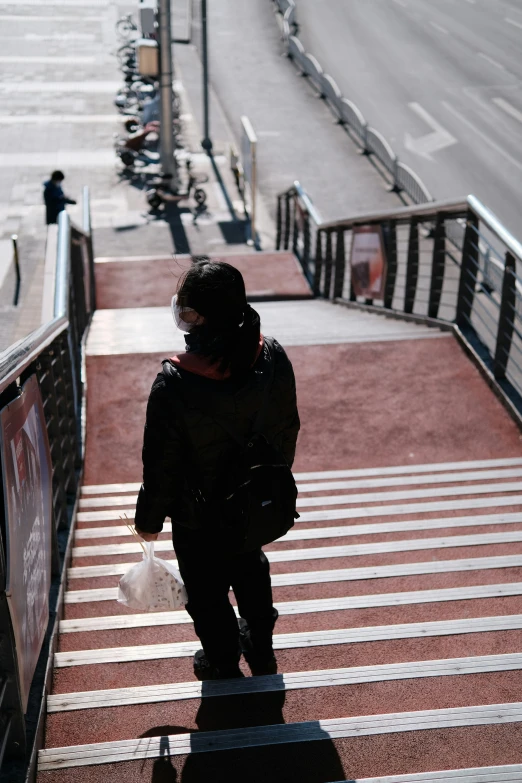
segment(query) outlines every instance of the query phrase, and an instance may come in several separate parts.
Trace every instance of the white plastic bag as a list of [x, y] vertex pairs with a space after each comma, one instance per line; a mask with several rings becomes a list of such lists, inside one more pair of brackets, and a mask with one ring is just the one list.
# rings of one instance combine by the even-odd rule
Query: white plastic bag
[[124, 574], [119, 583], [118, 601], [130, 608], [148, 612], [154, 612], [179, 609], [184, 606], [187, 601], [187, 594], [179, 572], [171, 562], [160, 559], [154, 555], [154, 542], [141, 542], [144, 552], [142, 561], [134, 565]]

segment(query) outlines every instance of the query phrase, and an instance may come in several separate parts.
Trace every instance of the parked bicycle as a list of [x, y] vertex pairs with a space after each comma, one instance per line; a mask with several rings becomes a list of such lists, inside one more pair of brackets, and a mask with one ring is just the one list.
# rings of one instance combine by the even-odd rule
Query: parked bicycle
[[132, 14], [128, 14], [119, 18], [116, 24], [116, 32], [120, 40], [127, 41], [138, 37], [139, 29], [134, 20]]
[[181, 201], [190, 199], [192, 197], [196, 204], [196, 210], [194, 221], [206, 210], [207, 193], [200, 185], [208, 182], [208, 175], [202, 174], [195, 174], [192, 170], [192, 164], [190, 159], [186, 159], [185, 165], [188, 177], [187, 188], [185, 191], [173, 191], [171, 187], [172, 175], [165, 175], [160, 177], [146, 193], [147, 202], [153, 210], [159, 210], [161, 206], [167, 203], [178, 203]]

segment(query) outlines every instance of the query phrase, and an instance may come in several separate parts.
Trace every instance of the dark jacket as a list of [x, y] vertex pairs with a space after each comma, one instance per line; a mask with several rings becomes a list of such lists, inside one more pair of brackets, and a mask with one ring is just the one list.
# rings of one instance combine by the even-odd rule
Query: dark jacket
[[[154, 382], [148, 400], [143, 448], [143, 483], [138, 498], [135, 519], [136, 528], [145, 532], [160, 532], [166, 515], [174, 522], [185, 527], [198, 527], [199, 523], [184, 513], [187, 471], [191, 471], [191, 482], [196, 484], [206, 498], [212, 498], [219, 469], [233, 439], [212, 415], [226, 422], [231, 429], [246, 439], [261, 407], [268, 376], [268, 349], [264, 343], [260, 354], [247, 376], [240, 381], [223, 377], [209, 377], [191, 372], [170, 360], [163, 362], [163, 369]], [[300, 422], [297, 408], [295, 380], [292, 366], [283, 348], [273, 340], [275, 365], [264, 429], [265, 436], [280, 449], [290, 467], [293, 463]]]
[[46, 208], [46, 224], [53, 224], [57, 222], [59, 213], [65, 209], [66, 204], [75, 204], [75, 201], [66, 197], [60, 184], [52, 180], [50, 180], [44, 183], [44, 200]]

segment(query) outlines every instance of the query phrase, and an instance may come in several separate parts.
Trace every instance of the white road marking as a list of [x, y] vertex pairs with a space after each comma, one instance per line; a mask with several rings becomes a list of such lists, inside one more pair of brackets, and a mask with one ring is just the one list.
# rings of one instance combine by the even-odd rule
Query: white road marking
[[442, 33], [448, 35], [449, 31], [445, 28], [442, 26], [431, 20], [430, 19], [430, 24], [433, 28]]
[[118, 92], [121, 87], [121, 81], [101, 81], [96, 80], [74, 81], [42, 81], [33, 79], [29, 81], [6, 81], [0, 82], [0, 92], [21, 94], [22, 93], [66, 93], [70, 92], [84, 94], [107, 94], [112, 95]]
[[58, 168], [109, 168], [115, 166], [116, 158], [113, 149], [102, 149], [95, 151], [78, 149], [69, 151], [63, 150], [58, 150], [54, 152], [10, 153], [0, 153], [0, 169], [13, 168], [20, 169], [35, 168], [39, 169]]
[[0, 114], [0, 125], [14, 125], [37, 124], [41, 125], [54, 124], [91, 124], [98, 125], [102, 123], [112, 124], [117, 123], [121, 123], [123, 119], [122, 115], [100, 114], [83, 115], [77, 114], [64, 114], [36, 115], [30, 114], [26, 115], [18, 114]]
[[207, 682], [204, 688], [202, 682], [191, 682], [127, 687], [49, 695], [47, 699], [48, 713], [132, 705], [214, 697], [344, 686], [366, 683], [448, 676], [459, 676], [502, 671], [514, 671], [522, 669], [522, 653], [504, 654], [362, 666], [326, 670], [286, 673], [268, 676]]
[[504, 148], [497, 144], [489, 137], [478, 129], [475, 124], [471, 122], [444, 100], [441, 104], [452, 114], [461, 121], [464, 125], [477, 134], [480, 138], [500, 155], [506, 159], [510, 164], [520, 170], [522, 170], [522, 163], [517, 160], [504, 150]]
[[418, 138], [414, 138], [410, 133], [406, 133], [404, 143], [406, 149], [428, 160], [432, 160], [432, 155], [437, 152], [447, 147], [457, 143], [457, 139], [448, 131], [430, 114], [417, 102], [412, 102], [408, 104], [411, 110], [415, 112], [428, 125], [432, 128], [432, 132]]
[[520, 29], [522, 29], [522, 23], [519, 22], [511, 18], [506, 17], [505, 20], [505, 21], [511, 25], [516, 27]]
[[494, 98], [493, 101], [500, 108], [509, 115], [515, 119], [522, 124], [522, 112], [517, 109], [513, 106], [507, 101], [502, 98]]
[[74, 16], [46, 15], [32, 15], [4, 14], [0, 14], [0, 22], [5, 21], [42, 22], [49, 22], [53, 25], [58, 22], [72, 22], [76, 23], [81, 22], [103, 22], [103, 16], [78, 16], [76, 13]]
[[479, 51], [478, 56], [485, 60], [495, 67], [502, 70], [506, 70], [504, 66], [496, 60], [485, 53], [480, 52]]
[[407, 7], [407, 2], [404, 0], [394, 0], [394, 2], [402, 7]]
[[0, 55], [0, 63], [11, 64], [45, 64], [49, 65], [56, 64], [87, 65], [92, 65], [98, 62], [98, 58], [91, 56], [26, 56], [14, 55], [10, 56], [4, 55]]
[[[86, 5], [85, 0], [3, 0], [0, 6], [5, 7], [14, 6], [18, 7], [21, 5], [26, 6], [65, 7], [78, 8], [83, 9]], [[108, 5], [107, 0], [89, 0], [88, 6], [93, 7], [105, 7]], [[54, 17], [50, 14], [47, 18], [51, 21], [54, 21]], [[71, 15], [71, 20], [78, 21], [76, 16]]]
[[237, 729], [227, 731], [199, 732], [62, 747], [55, 747], [38, 751], [38, 772], [50, 770], [163, 757], [167, 747], [169, 756], [187, 755], [204, 752], [268, 746], [310, 741], [331, 740], [345, 738], [484, 725], [500, 725], [522, 722], [522, 702], [397, 713], [303, 722]]

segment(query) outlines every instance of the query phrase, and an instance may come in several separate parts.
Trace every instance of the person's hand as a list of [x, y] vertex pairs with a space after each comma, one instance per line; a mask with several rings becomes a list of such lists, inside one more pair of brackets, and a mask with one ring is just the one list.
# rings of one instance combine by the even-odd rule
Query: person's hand
[[137, 533], [144, 541], [148, 542], [155, 541], [158, 539], [159, 533], [153, 533], [143, 532], [141, 531], [137, 528], [135, 528]]

